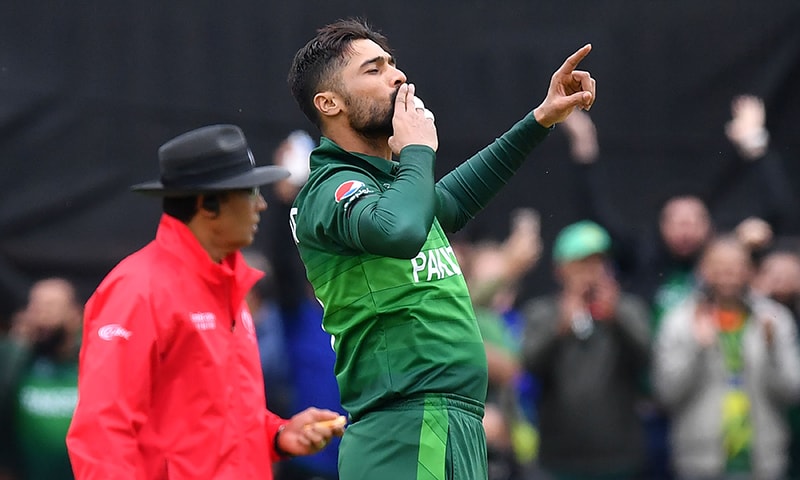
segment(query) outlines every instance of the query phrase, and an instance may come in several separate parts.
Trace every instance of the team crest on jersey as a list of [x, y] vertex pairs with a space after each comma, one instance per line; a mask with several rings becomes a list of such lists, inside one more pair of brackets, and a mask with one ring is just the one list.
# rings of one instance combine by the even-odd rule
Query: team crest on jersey
[[365, 183], [355, 180], [351, 180], [343, 183], [336, 189], [334, 196], [337, 203], [354, 195], [361, 189], [365, 187]]

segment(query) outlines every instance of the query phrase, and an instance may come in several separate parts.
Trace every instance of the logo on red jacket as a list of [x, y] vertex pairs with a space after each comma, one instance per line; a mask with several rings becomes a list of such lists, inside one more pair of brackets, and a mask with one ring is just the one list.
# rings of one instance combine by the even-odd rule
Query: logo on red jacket
[[190, 312], [190, 318], [195, 327], [200, 331], [214, 330], [216, 327], [216, 315], [212, 312]]
[[240, 314], [241, 322], [247, 333], [250, 339], [255, 343], [257, 342], [257, 337], [255, 325], [252, 316], [248, 310], [242, 309]]
[[335, 194], [335, 201], [338, 203], [347, 198], [352, 196], [365, 186], [365, 183], [355, 180], [350, 180], [343, 183], [336, 189]]
[[98, 331], [98, 336], [103, 340], [110, 341], [116, 337], [121, 338], [128, 340], [133, 333], [118, 324], [110, 324], [99, 328]]

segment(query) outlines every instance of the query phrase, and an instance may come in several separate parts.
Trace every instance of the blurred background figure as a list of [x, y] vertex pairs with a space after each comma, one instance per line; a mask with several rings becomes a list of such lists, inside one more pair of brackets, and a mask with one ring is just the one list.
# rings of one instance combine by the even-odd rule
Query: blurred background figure
[[531, 420], [522, 409], [520, 402], [530, 398], [533, 380], [522, 370], [519, 356], [520, 346], [521, 316], [516, 307], [519, 284], [524, 276], [534, 268], [540, 257], [542, 247], [538, 213], [530, 208], [512, 212], [510, 233], [502, 242], [482, 241], [476, 243], [452, 242], [469, 289], [478, 323], [485, 345], [489, 376], [484, 425], [486, 431], [489, 468], [489, 480], [510, 480], [526, 478], [532, 468], [537, 446], [537, 435]]
[[659, 399], [668, 409], [671, 419], [671, 444], [675, 469], [680, 479], [782, 479], [787, 471], [789, 436], [786, 409], [800, 398], [800, 357], [795, 324], [789, 311], [778, 303], [749, 290], [752, 274], [751, 253], [736, 236], [721, 236], [710, 242], [700, 260], [699, 273], [701, 281], [690, 297], [666, 314], [655, 343], [653, 371], [654, 387]]
[[[309, 404], [336, 411], [344, 414], [334, 373], [335, 354], [331, 345], [331, 337], [322, 328], [323, 309], [314, 295], [298, 253], [289, 224], [291, 207], [295, 197], [308, 178], [310, 152], [317, 144], [305, 130], [292, 131], [278, 146], [273, 155], [273, 163], [288, 169], [292, 173], [288, 178], [275, 184], [268, 199], [270, 208], [264, 214], [265, 230], [272, 232], [260, 247], [272, 266], [274, 282], [274, 300], [283, 333], [283, 348], [285, 352], [282, 362], [288, 369], [288, 384], [282, 388], [290, 395], [289, 414], [294, 413]], [[334, 437], [328, 447], [319, 453], [311, 456], [293, 458], [280, 463], [275, 476], [276, 480], [337, 480], [339, 437]]]
[[[767, 124], [766, 110], [763, 99], [754, 95], [738, 95], [731, 100], [730, 109], [731, 117], [724, 127], [726, 137], [735, 153], [730, 156], [732, 160], [717, 181], [717, 189], [711, 191], [710, 198], [716, 200], [717, 212], [715, 216], [719, 228], [734, 231], [743, 219], [756, 218], [763, 220], [772, 232], [751, 238], [740, 238], [752, 250], [760, 250], [768, 246], [772, 239], [772, 234], [784, 235], [796, 224], [798, 211], [794, 192], [782, 156], [772, 143]], [[735, 199], [722, 197], [730, 190], [739, 188], [744, 194]]]
[[525, 307], [526, 325], [522, 349], [523, 365], [540, 381], [541, 387], [538, 415], [541, 444], [539, 459], [542, 468], [556, 480], [585, 479], [634, 479], [644, 463], [644, 436], [636, 411], [641, 376], [647, 365], [650, 346], [649, 317], [646, 306], [642, 300], [621, 290], [609, 266], [610, 237], [605, 230], [594, 222], [581, 221], [564, 228], [557, 236], [553, 248], [553, 259], [560, 289], [558, 293], [533, 299]]
[[796, 247], [792, 249], [778, 249], [769, 253], [762, 258], [752, 282], [753, 290], [782, 304], [791, 311], [796, 321], [800, 318], [800, 255]]
[[[656, 228], [642, 228], [621, 217], [608, 192], [596, 127], [587, 112], [577, 112], [563, 123], [577, 172], [579, 203], [586, 217], [597, 222], [609, 231], [613, 241], [611, 254], [622, 284], [647, 300], [653, 307], [656, 326], [663, 312], [681, 300], [694, 284], [694, 270], [698, 256], [715, 230], [719, 228], [732, 231], [754, 252], [770, 246], [773, 236], [782, 234], [794, 220], [796, 209], [793, 195], [781, 157], [770, 145], [764, 104], [760, 97], [744, 95], [731, 99], [731, 116], [724, 129], [732, 151], [726, 153], [726, 163], [714, 178], [713, 183], [702, 188], [688, 188], [667, 196], [659, 206]], [[732, 203], [732, 197], [745, 199], [741, 205]]]
[[13, 471], [19, 480], [64, 480], [73, 478], [65, 442], [65, 438], [77, 400], [78, 355], [82, 320], [82, 310], [73, 285], [64, 278], [50, 278], [35, 283], [30, 290], [28, 305], [15, 316], [11, 334], [11, 342], [0, 367], [6, 395], [2, 402], [2, 418], [4, 427], [0, 433], [6, 455], [7, 469]]
[[653, 262], [648, 270], [637, 272], [637, 279], [643, 280], [642, 293], [650, 300], [654, 315], [656, 329], [665, 311], [685, 298], [695, 286], [695, 266], [700, 253], [713, 233], [712, 223], [707, 207], [701, 199], [692, 195], [680, 195], [667, 200], [660, 211], [658, 226], [661, 241], [658, 247], [648, 250], [644, 254], [646, 259], [641, 262]]
[[[662, 200], [657, 207], [658, 216], [654, 225], [642, 227], [619, 214], [620, 210], [612, 201], [598, 139], [597, 129], [588, 113], [576, 112], [563, 123], [576, 170], [578, 204], [584, 215], [607, 229], [612, 239], [611, 257], [622, 287], [646, 300], [651, 309], [651, 333], [656, 334], [665, 312], [679, 303], [696, 287], [696, 269], [699, 256], [717, 228], [730, 229], [756, 254], [769, 246], [775, 235], [788, 231], [794, 222], [796, 207], [782, 158], [770, 144], [763, 101], [756, 96], [744, 95], [731, 99], [731, 118], [724, 126], [725, 136], [731, 149], [722, 153], [724, 160], [722, 168], [713, 178], [711, 185], [678, 188]], [[665, 480], [671, 478], [668, 443], [669, 420], [661, 407], [653, 401], [651, 391], [640, 407], [642, 418], [647, 430], [648, 446], [647, 477], [651, 480]], [[650, 392], [650, 381], [645, 377], [643, 386]]]
[[[666, 198], [658, 209], [658, 217], [654, 225], [642, 229], [621, 216], [604, 187], [607, 183], [602, 166], [596, 128], [589, 114], [584, 112], [576, 112], [563, 123], [569, 140], [570, 152], [576, 165], [577, 174], [579, 203], [586, 217], [603, 226], [612, 238], [609, 258], [621, 285], [642, 298], [649, 304], [652, 311], [652, 329], [656, 330], [663, 311], [677, 303], [689, 293], [695, 284], [694, 270], [698, 256], [714, 230], [712, 219], [705, 201], [694, 193], [676, 193]], [[667, 472], [661, 472], [653, 478], [662, 478]]]
[[[761, 259], [752, 282], [752, 287], [755, 292], [768, 297], [780, 303], [792, 312], [796, 327], [800, 321], [800, 252], [797, 241], [784, 246], [775, 248]], [[790, 408], [788, 415], [791, 434], [789, 452], [789, 466], [788, 479], [800, 479], [800, 405], [795, 405]]]
[[[283, 321], [275, 296], [275, 285], [274, 271], [270, 262], [261, 252], [247, 247], [242, 253], [248, 265], [266, 273], [253, 287], [246, 297], [246, 301], [252, 314], [256, 332], [268, 406], [271, 411], [285, 418], [291, 417], [293, 401], [290, 376], [291, 374], [286, 351]], [[280, 463], [275, 465], [276, 470], [280, 468]]]

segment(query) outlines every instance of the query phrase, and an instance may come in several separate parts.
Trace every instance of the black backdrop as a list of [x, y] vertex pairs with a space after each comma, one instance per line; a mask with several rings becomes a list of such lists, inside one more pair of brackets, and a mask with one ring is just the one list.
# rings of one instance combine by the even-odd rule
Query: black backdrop
[[[160, 210], [159, 202], [127, 192], [128, 185], [157, 177], [156, 148], [168, 138], [204, 124], [230, 122], [243, 126], [259, 164], [270, 163], [271, 151], [283, 137], [296, 128], [311, 129], [292, 101], [284, 80], [292, 54], [323, 24], [344, 16], [364, 16], [390, 38], [399, 63], [437, 118], [441, 146], [436, 171], [441, 174], [488, 142], [542, 100], [550, 75], [566, 55], [590, 40], [595, 48], [583, 66], [598, 79], [598, 100], [593, 110], [615, 203], [636, 224], [650, 221], [658, 198], [686, 181], [702, 188], [725, 162], [723, 127], [732, 95], [748, 92], [765, 97], [772, 140], [782, 153], [795, 188], [800, 187], [800, 134], [800, 4], [795, 0], [750, 2], [725, 0], [630, 0], [539, 2], [516, 0], [305, 1], [93, 0], [5, 0], [0, 7], [0, 301], [3, 314], [21, 302], [31, 282], [45, 275], [61, 274], [76, 281], [85, 297], [114, 263], [152, 238]], [[558, 228], [576, 219], [566, 141], [558, 130], [534, 155], [506, 190], [469, 227], [474, 237], [504, 236], [510, 209], [530, 205], [542, 212], [544, 237], [548, 245]], [[546, 287], [549, 278], [545, 261], [526, 284], [531, 293]]]

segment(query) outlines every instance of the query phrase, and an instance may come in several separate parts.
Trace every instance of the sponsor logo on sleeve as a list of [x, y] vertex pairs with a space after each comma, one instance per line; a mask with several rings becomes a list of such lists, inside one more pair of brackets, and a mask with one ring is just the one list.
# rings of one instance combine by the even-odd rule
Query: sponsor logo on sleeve
[[365, 183], [355, 180], [349, 180], [339, 185], [335, 192], [334, 196], [337, 203], [354, 195], [361, 189], [365, 187]]
[[121, 338], [127, 340], [132, 336], [132, 332], [126, 329], [118, 324], [110, 324], [100, 327], [98, 330], [98, 335], [102, 340], [109, 341], [113, 340], [115, 338]]

